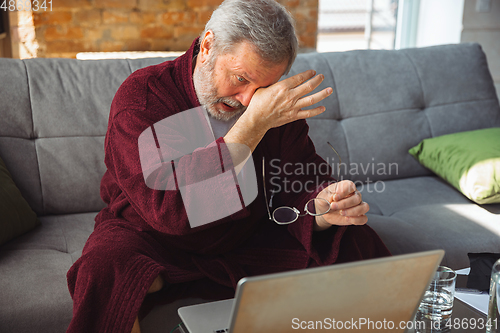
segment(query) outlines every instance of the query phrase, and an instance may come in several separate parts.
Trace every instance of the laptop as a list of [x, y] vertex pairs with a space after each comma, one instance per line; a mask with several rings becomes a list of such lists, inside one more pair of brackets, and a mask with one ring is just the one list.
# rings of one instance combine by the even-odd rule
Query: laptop
[[178, 312], [186, 330], [190, 333], [222, 333], [271, 332], [276, 333], [308, 330], [321, 331], [341, 331], [353, 332], [379, 331], [404, 332], [406, 327], [399, 329], [400, 323], [406, 323], [413, 319], [424, 293], [444, 255], [444, 250], [429, 251], [300, 270], [244, 278], [239, 281], [234, 299], [225, 300], [183, 307], [179, 308]]

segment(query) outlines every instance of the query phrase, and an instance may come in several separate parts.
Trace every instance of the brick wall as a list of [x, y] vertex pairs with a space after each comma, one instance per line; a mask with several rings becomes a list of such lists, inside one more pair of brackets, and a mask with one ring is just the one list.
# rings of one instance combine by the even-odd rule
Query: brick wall
[[[14, 57], [61, 57], [74, 58], [78, 52], [150, 51], [184, 51], [190, 46], [193, 40], [201, 33], [213, 10], [220, 4], [223, 0], [65, 0], [54, 1], [52, 11], [40, 12], [10, 12], [11, 22], [24, 22], [12, 27], [14, 31], [30, 31], [31, 35], [26, 42], [22, 36], [16, 36], [16, 46], [29, 52], [14, 52]], [[277, 0], [289, 9], [296, 20], [301, 50], [315, 49], [317, 28], [318, 0]]]

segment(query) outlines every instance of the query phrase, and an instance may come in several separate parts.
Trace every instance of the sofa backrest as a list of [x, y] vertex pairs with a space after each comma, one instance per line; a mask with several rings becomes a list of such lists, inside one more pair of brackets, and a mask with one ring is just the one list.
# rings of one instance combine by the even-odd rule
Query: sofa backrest
[[[326, 142], [332, 143], [342, 158], [341, 173], [337, 178], [348, 178], [360, 181], [372, 181], [425, 175], [430, 174], [408, 154], [408, 149], [425, 138], [456, 132], [496, 126], [500, 126], [500, 108], [484, 53], [476, 43], [394, 51], [354, 51], [342, 53], [300, 54], [288, 76], [313, 68], [327, 77], [320, 87], [332, 86], [335, 93], [319, 104], [327, 106], [327, 112], [309, 120], [311, 136], [316, 145], [318, 153], [334, 166], [338, 160]], [[103, 147], [111, 101], [121, 82], [136, 69], [168, 60], [164, 58], [83, 61], [71, 59], [32, 59], [26, 60], [0, 59], [0, 156], [5, 162], [21, 192], [38, 215], [99, 211], [104, 205], [99, 196], [100, 180], [105, 171]]]
[[[288, 76], [312, 68], [325, 75], [325, 79], [319, 89], [330, 86], [334, 89], [333, 95], [319, 103], [328, 109], [322, 114], [308, 120], [311, 137], [319, 154], [340, 174], [335, 177], [364, 182], [430, 175], [430, 171], [423, 168], [407, 151], [426, 138], [457, 132], [500, 126], [500, 107], [491, 75], [488, 68], [486, 57], [479, 44], [457, 44], [421, 48], [397, 50], [366, 50], [332, 53], [300, 54]], [[342, 166], [337, 166], [338, 159], [327, 143], [328, 140], [341, 156]]]
[[165, 57], [156, 59], [116, 60], [94, 60], [84, 61], [72, 59], [30, 59], [26, 60], [0, 59], [0, 154], [21, 192], [34, 211], [39, 215], [87, 212], [98, 211], [104, 207], [99, 191], [100, 181], [106, 169], [104, 162], [104, 138], [106, 133], [110, 106], [114, 95], [122, 82], [134, 71], [140, 68], [165, 61]]

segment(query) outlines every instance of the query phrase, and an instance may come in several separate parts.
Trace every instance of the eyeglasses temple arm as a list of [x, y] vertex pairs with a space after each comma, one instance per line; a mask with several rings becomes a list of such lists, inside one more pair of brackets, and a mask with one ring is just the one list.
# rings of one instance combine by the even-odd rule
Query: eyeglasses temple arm
[[266, 183], [265, 178], [265, 159], [263, 155], [262, 162], [262, 167], [263, 183], [263, 187], [265, 199], [266, 205], [267, 210], [269, 219], [272, 220], [271, 214], [270, 212], [269, 205], [267, 197]]
[[339, 158], [339, 165], [342, 164], [340, 155], [338, 153], [335, 149], [330, 142], [327, 141], [327, 143], [337, 155]]

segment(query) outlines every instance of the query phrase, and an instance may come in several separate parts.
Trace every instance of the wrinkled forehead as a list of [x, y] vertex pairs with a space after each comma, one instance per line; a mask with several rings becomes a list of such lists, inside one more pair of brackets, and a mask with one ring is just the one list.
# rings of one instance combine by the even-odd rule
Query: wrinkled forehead
[[221, 66], [225, 66], [230, 71], [242, 75], [251, 82], [263, 87], [268, 86], [278, 81], [285, 72], [287, 65], [287, 61], [277, 64], [263, 59], [256, 50], [255, 47], [248, 42], [241, 42], [231, 48], [230, 52], [216, 55], [217, 61]]

